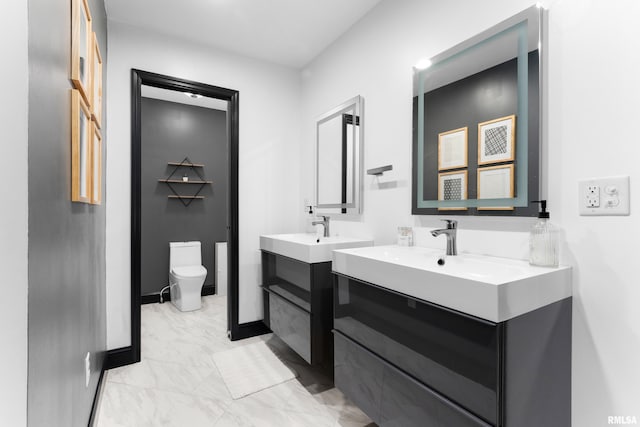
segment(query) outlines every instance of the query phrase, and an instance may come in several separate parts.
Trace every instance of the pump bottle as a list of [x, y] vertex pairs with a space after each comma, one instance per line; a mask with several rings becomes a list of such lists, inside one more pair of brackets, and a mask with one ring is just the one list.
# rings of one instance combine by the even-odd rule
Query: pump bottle
[[529, 263], [532, 265], [548, 267], [557, 267], [559, 263], [559, 251], [558, 228], [548, 221], [550, 216], [546, 209], [546, 199], [539, 201], [533, 201], [533, 203], [540, 203], [541, 207], [538, 216], [538, 220], [531, 230], [530, 234], [529, 255]]

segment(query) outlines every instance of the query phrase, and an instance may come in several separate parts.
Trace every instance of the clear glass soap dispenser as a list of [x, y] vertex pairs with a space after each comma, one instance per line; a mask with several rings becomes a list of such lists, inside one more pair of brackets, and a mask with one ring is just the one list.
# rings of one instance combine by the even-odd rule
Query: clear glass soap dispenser
[[559, 232], [558, 228], [548, 221], [550, 216], [546, 209], [546, 200], [532, 202], [534, 203], [540, 203], [541, 207], [540, 211], [538, 215], [538, 220], [531, 230], [530, 234], [529, 257], [529, 263], [532, 265], [550, 267], [557, 267], [559, 263], [559, 241], [558, 236]]

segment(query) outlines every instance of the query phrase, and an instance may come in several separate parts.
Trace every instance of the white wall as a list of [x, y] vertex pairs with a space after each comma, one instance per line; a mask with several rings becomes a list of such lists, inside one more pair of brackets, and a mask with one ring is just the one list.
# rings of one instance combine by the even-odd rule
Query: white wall
[[0, 157], [3, 161], [4, 176], [10, 178], [11, 184], [0, 187], [0, 198], [2, 205], [0, 212], [0, 269], [5, 277], [0, 300], [0, 324], [2, 328], [3, 351], [0, 351], [0, 365], [2, 369], [2, 379], [0, 383], [0, 412], [3, 424], [15, 426], [26, 426], [27, 394], [27, 315], [28, 271], [27, 267], [28, 253], [28, 150], [28, 25], [27, 2], [1, 2], [0, 7], [0, 48], [5, 66], [0, 67], [0, 81], [6, 82], [3, 99], [0, 103]]
[[[634, 415], [640, 419], [640, 368], [640, 291], [634, 264], [640, 232], [640, 223], [637, 219], [640, 194], [640, 171], [637, 166], [640, 150], [637, 133], [640, 65], [640, 3], [632, 0], [609, 2], [581, 0], [552, 0], [545, 3], [549, 8], [548, 140], [548, 197], [552, 220], [563, 229], [562, 263], [574, 266], [573, 359], [573, 425], [582, 427], [607, 425], [609, 415]], [[299, 200], [313, 196], [313, 164], [314, 118], [357, 93], [365, 97], [365, 169], [392, 164], [395, 170], [379, 179], [365, 175], [364, 213], [360, 221], [333, 221], [332, 231], [343, 234], [373, 236], [377, 245], [395, 242], [396, 226], [411, 225], [417, 228], [417, 243], [424, 246], [444, 247], [445, 242], [427, 235], [426, 230], [440, 225], [437, 217], [411, 217], [411, 130], [412, 66], [418, 59], [436, 54], [533, 4], [530, 0], [451, 1], [385, 0], [302, 72], [302, 182]], [[459, 222], [459, 250], [524, 259], [528, 257], [528, 231], [534, 220], [519, 218], [461, 218]], [[577, 180], [619, 174], [631, 175], [631, 217], [579, 217], [577, 207]]]
[[133, 28], [119, 23], [109, 22], [108, 112], [107, 171], [107, 245], [106, 249], [107, 271], [107, 297], [108, 349], [130, 345], [130, 104], [131, 69], [134, 68], [237, 90], [240, 92], [239, 134], [239, 277], [240, 323], [262, 319], [262, 296], [258, 287], [260, 275], [259, 234], [291, 231], [290, 224], [298, 219], [303, 203], [298, 201], [300, 166], [297, 161], [299, 150], [299, 106], [300, 78], [296, 70], [251, 59], [196, 44]]

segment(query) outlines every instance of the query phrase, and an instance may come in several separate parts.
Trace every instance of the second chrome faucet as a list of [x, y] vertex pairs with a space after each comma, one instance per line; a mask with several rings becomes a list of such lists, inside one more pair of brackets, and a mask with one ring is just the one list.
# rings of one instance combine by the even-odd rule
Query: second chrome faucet
[[330, 217], [328, 216], [321, 215], [322, 219], [323, 220], [317, 220], [312, 222], [312, 225], [323, 225], [324, 231], [323, 237], [330, 237]]
[[431, 231], [432, 236], [436, 237], [442, 234], [446, 235], [447, 240], [446, 255], [457, 255], [457, 246], [456, 242], [457, 230], [457, 221], [455, 220], [443, 219], [447, 223], [446, 228], [440, 229], [436, 229]]

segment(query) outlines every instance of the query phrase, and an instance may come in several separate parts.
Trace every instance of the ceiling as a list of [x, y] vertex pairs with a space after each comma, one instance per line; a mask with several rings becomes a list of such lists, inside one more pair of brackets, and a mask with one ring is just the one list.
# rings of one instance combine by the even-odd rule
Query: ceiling
[[382, 0], [105, 0], [108, 19], [202, 43], [243, 55], [301, 69], [344, 33]]

